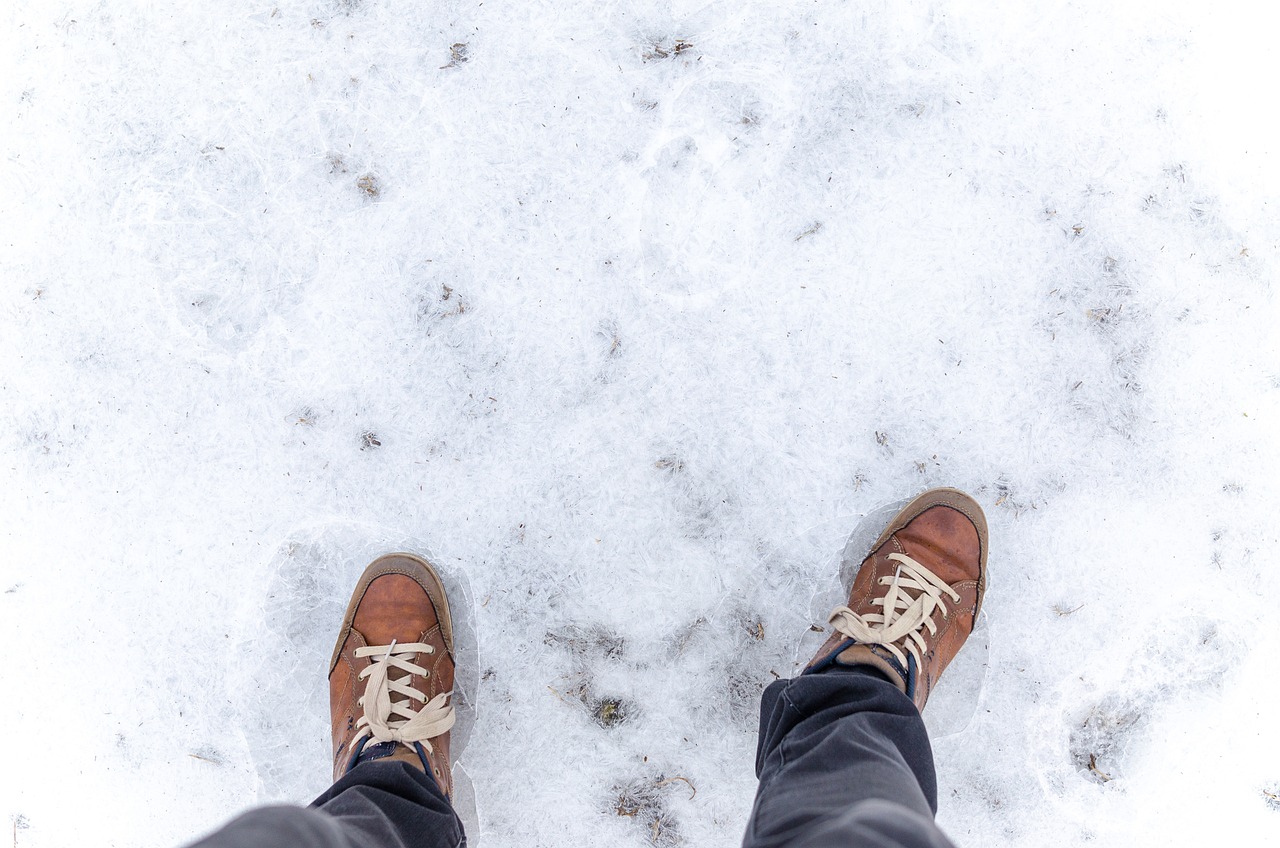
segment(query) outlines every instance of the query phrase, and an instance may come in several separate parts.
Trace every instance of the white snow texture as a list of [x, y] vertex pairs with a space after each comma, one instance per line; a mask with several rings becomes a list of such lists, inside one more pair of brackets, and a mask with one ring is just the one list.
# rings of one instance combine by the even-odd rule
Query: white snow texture
[[258, 802], [307, 801], [329, 784], [325, 664], [355, 575], [380, 545], [427, 545], [455, 582], [477, 638], [477, 715], [466, 754], [482, 846], [737, 846], [752, 802], [758, 693], [806, 659], [836, 582], [842, 541], [863, 515], [934, 485], [971, 491], [990, 516], [992, 547], [985, 627], [967, 654], [967, 683], [931, 705], [943, 827], [961, 846], [1261, 844], [1280, 835], [1280, 741], [1276, 705], [1280, 385], [1274, 101], [1276, 13], [1259, 4], [1064, 2], [373, 0], [14, 0], [0, 9], [0, 533], [1, 814], [13, 846], [178, 846]]

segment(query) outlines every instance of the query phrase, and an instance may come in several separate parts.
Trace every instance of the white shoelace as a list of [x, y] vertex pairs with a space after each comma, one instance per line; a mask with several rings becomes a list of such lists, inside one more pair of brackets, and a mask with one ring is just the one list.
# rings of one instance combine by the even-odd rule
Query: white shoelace
[[[881, 606], [882, 613], [855, 614], [848, 606], [837, 607], [828, 620], [839, 633], [860, 643], [880, 645], [889, 650], [906, 667], [907, 657], [896, 643], [904, 639], [906, 649], [915, 657], [917, 668], [922, 666], [922, 652], [927, 648], [921, 629], [926, 628], [931, 636], [938, 630], [932, 615], [940, 610], [945, 618], [947, 610], [942, 597], [944, 593], [957, 604], [961, 596], [928, 569], [907, 555], [896, 553], [888, 555], [889, 559], [899, 563], [894, 575], [881, 577], [878, 585], [889, 587], [884, 596], [873, 599], [871, 604]], [[913, 598], [908, 592], [920, 593]]]
[[[410, 661], [419, 653], [432, 654], [435, 648], [425, 643], [393, 643], [388, 646], [368, 646], [355, 649], [355, 658], [376, 657], [372, 664], [359, 673], [358, 679], [368, 679], [364, 694], [357, 703], [365, 711], [355, 724], [359, 731], [352, 741], [350, 750], [354, 750], [361, 739], [370, 737], [376, 742], [397, 742], [411, 746], [415, 742], [422, 742], [429, 753], [435, 751], [428, 739], [440, 736], [451, 729], [456, 719], [453, 707], [448, 702], [451, 693], [442, 693], [428, 701], [426, 695], [409, 685], [414, 674], [428, 677], [430, 672]], [[393, 668], [408, 673], [396, 680], [390, 678], [389, 673]], [[414, 709], [414, 700], [423, 703], [420, 708]], [[392, 693], [401, 696], [393, 702]]]

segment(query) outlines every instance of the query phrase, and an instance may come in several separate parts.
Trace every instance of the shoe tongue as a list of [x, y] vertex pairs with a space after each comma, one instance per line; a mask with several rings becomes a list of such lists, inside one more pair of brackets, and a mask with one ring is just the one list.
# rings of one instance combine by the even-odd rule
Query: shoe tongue
[[355, 765], [370, 761], [384, 758], [393, 753], [398, 745], [396, 742], [371, 743], [364, 747], [357, 759]]
[[391, 759], [407, 762], [416, 767], [430, 772], [430, 768], [419, 754], [414, 746], [391, 742], [374, 743], [370, 742], [361, 752], [353, 766], [354, 767], [369, 761]]
[[834, 664], [848, 668], [862, 666], [873, 668], [884, 675], [902, 691], [906, 692], [908, 688], [909, 672], [892, 654], [875, 646], [856, 643], [839, 652], [834, 659]]

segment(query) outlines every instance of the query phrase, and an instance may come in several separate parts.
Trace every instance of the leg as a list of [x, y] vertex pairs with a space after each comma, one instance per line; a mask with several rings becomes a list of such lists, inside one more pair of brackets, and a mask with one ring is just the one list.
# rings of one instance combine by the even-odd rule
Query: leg
[[353, 840], [353, 845], [366, 844], [380, 848], [456, 848], [466, 844], [462, 826], [448, 799], [429, 775], [407, 763], [384, 759], [361, 763], [313, 802], [313, 806], [340, 820], [346, 829], [360, 833], [360, 841]]
[[465, 843], [462, 827], [447, 798], [424, 771], [405, 762], [383, 759], [361, 762], [306, 808], [297, 806], [267, 806], [247, 812], [190, 848], [330, 848], [457, 848]]
[[353, 594], [330, 662], [330, 687], [334, 784], [308, 807], [268, 806], [242, 815], [191, 848], [411, 848], [456, 848], [466, 844], [462, 826], [451, 805], [450, 731], [455, 720], [451, 699], [454, 677], [452, 621], [441, 581], [429, 563], [408, 553], [381, 557], [366, 569]]
[[834, 630], [800, 677], [772, 684], [763, 695], [757, 761], [758, 795], [744, 841], [744, 848], [866, 846], [914, 848], [952, 845], [932, 821], [938, 801], [931, 749], [920, 713], [934, 684], [972, 630], [986, 586], [987, 526], [979, 505], [954, 489], [934, 489], [914, 499], [892, 519], [854, 575], [847, 606], [838, 607], [829, 618]]
[[763, 695], [757, 761], [759, 790], [744, 844], [748, 848], [779, 846], [951, 846], [932, 820], [936, 805], [936, 786], [931, 749], [920, 715], [909, 698], [874, 669], [862, 667], [806, 675], [773, 683]]
[[876, 799], [861, 802], [833, 821], [817, 828], [812, 835], [799, 845], [803, 848], [848, 848], [852, 846], [865, 846], [869, 848], [952, 848], [952, 843], [937, 829], [932, 820], [891, 802]]
[[351, 839], [336, 819], [312, 809], [288, 805], [259, 807], [237, 817], [222, 828], [187, 848], [273, 848], [287, 846], [302, 848], [366, 848], [366, 844]]

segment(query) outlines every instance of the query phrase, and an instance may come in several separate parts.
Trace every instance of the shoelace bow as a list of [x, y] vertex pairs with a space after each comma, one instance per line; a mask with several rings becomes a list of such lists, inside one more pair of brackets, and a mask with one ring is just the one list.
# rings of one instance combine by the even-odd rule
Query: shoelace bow
[[[411, 746], [415, 742], [422, 742], [428, 752], [433, 753], [434, 749], [428, 740], [440, 736], [451, 729], [456, 719], [453, 707], [448, 702], [451, 692], [442, 693], [428, 700], [426, 695], [409, 685], [414, 674], [429, 678], [430, 672], [410, 661], [419, 653], [432, 654], [435, 648], [425, 643], [393, 643], [388, 646], [369, 646], [357, 648], [354, 653], [356, 658], [377, 657], [374, 661], [359, 674], [358, 679], [368, 679], [364, 694], [357, 703], [365, 711], [355, 724], [359, 732], [352, 740], [350, 750], [354, 750], [361, 739], [371, 737], [376, 742], [396, 742]], [[393, 668], [407, 673], [395, 680], [390, 679], [389, 673]], [[414, 700], [423, 703], [419, 709], [413, 709]], [[393, 702], [392, 693], [401, 696]]]
[[[846, 606], [837, 607], [828, 620], [839, 633], [860, 643], [880, 645], [889, 650], [906, 667], [907, 657], [896, 643], [905, 639], [905, 648], [915, 657], [917, 668], [922, 666], [922, 653], [927, 647], [921, 631], [925, 627], [932, 636], [938, 629], [932, 617], [937, 610], [946, 616], [945, 594], [958, 604], [960, 595], [928, 569], [905, 554], [893, 553], [887, 558], [899, 563], [894, 575], [881, 577], [878, 583], [889, 588], [883, 596], [872, 600], [871, 604], [881, 606], [882, 612], [859, 615]], [[913, 598], [911, 592], [920, 593]]]

